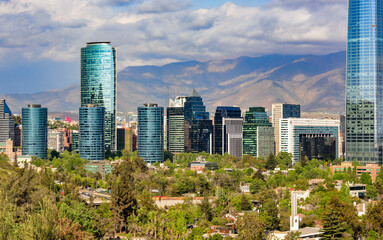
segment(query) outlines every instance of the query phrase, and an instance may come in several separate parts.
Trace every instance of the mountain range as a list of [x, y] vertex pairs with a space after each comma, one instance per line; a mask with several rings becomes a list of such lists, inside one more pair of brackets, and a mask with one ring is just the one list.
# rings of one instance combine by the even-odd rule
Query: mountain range
[[[192, 61], [171, 63], [163, 66], [145, 66], [127, 67], [118, 73], [117, 82], [117, 99], [118, 111], [135, 112], [138, 107], [147, 102], [153, 102], [165, 107], [169, 97], [188, 95], [194, 88], [198, 91], [209, 111], [214, 110], [217, 105], [237, 105], [244, 109], [253, 106], [263, 106], [270, 111], [272, 103], [280, 102], [297, 103], [302, 105], [303, 111], [312, 112], [344, 112], [346, 53], [344, 51], [325, 55], [318, 56], [310, 55], [272, 55], [257, 57], [249, 57], [245, 56], [233, 59], [226, 59], [202, 62]], [[8, 94], [0, 96], [0, 98], [5, 98], [13, 112], [20, 112], [22, 107], [30, 103], [40, 103], [51, 112], [78, 111], [80, 103], [80, 85], [72, 85], [62, 89], [52, 90], [30, 94]]]

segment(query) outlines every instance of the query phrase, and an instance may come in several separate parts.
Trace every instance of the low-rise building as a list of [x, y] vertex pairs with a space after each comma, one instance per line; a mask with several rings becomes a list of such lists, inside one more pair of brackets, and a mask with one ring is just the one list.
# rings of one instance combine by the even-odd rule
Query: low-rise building
[[99, 173], [102, 175], [108, 174], [112, 174], [113, 170], [113, 167], [111, 162], [105, 160], [103, 161], [91, 161], [85, 164], [84, 166], [85, 170], [94, 173]]
[[[372, 181], [375, 182], [376, 178], [379, 175], [381, 167], [377, 164], [367, 164], [364, 166], [357, 166], [356, 169], [356, 173], [359, 177], [364, 173], [368, 173], [371, 177]], [[334, 165], [330, 166], [330, 169], [333, 174], [338, 173], [343, 173], [348, 171], [348, 169], [353, 169], [354, 167], [352, 164], [352, 162], [342, 162], [341, 165]]]
[[22, 154], [22, 152], [20, 148], [18, 148], [14, 147], [13, 142], [13, 141], [9, 139], [10, 140], [8, 140], [4, 142], [0, 142], [0, 154], [3, 153], [8, 156], [8, 157], [10, 160], [14, 160], [16, 158], [14, 157], [21, 156]]

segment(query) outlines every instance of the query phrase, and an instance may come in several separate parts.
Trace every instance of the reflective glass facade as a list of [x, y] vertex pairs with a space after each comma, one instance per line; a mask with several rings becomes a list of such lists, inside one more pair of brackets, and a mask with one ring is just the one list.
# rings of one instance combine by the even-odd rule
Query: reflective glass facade
[[383, 2], [380, 0], [349, 0], [348, 25], [347, 57], [346, 112], [346, 160], [349, 161], [356, 159], [363, 163], [375, 163], [382, 164], [383, 126], [383, 77], [382, 73], [383, 69], [382, 61], [383, 47]]
[[212, 153], [212, 134], [213, 130], [212, 126], [212, 122], [209, 118], [210, 114], [206, 112], [206, 108], [203, 103], [202, 98], [197, 92], [193, 89], [191, 94], [187, 97], [184, 104], [185, 132], [185, 151], [190, 152], [203, 152]]
[[99, 161], [104, 160], [105, 151], [104, 132], [104, 126], [105, 108], [101, 107], [80, 107], [80, 130], [79, 141], [80, 157], [84, 159]]
[[6, 103], [5, 99], [0, 99], [0, 142], [5, 142], [10, 139], [14, 141], [15, 143], [15, 123], [13, 119], [12, 118], [12, 113]]
[[22, 154], [27, 155], [36, 156], [42, 159], [46, 159], [47, 155], [48, 136], [47, 123], [47, 116], [48, 112], [47, 108], [41, 108], [41, 105], [34, 105], [30, 104], [27, 108], [22, 108]]
[[87, 43], [87, 46], [81, 49], [81, 108], [88, 104], [93, 104], [105, 108], [105, 122], [104, 126], [105, 130], [105, 149], [116, 150], [116, 90], [116, 49], [110, 45], [110, 42], [95, 42], [91, 43]]
[[218, 106], [215, 113], [214, 122], [214, 153], [223, 155], [225, 153], [224, 144], [226, 140], [223, 131], [222, 123], [223, 123], [222, 119], [225, 118], [241, 118], [241, 111], [239, 107], [222, 106]]
[[167, 150], [173, 153], [179, 153], [184, 152], [184, 108], [182, 107], [168, 107], [167, 110], [167, 119], [166, 117], [167, 125], [167, 142]]
[[163, 107], [160, 107], [156, 104], [145, 104], [144, 107], [138, 107], [138, 155], [144, 159], [148, 163], [163, 162], [164, 138], [164, 132], [163, 127], [164, 121], [163, 119], [164, 111]]
[[254, 157], [264, 156], [265, 157], [271, 153], [274, 153], [274, 134], [272, 124], [269, 120], [267, 113], [263, 107], [251, 107], [245, 114], [245, 120], [243, 124], [243, 155], [250, 155]]

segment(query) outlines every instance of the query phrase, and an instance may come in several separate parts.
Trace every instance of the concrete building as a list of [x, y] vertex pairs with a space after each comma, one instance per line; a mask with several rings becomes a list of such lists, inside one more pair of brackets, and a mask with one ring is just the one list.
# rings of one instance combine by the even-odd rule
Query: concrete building
[[301, 116], [301, 106], [297, 104], [277, 103], [273, 104], [272, 105], [272, 125], [274, 128], [275, 149], [275, 155], [279, 154], [280, 148], [279, 150], [280, 142], [280, 129], [279, 125], [280, 123], [280, 119], [285, 118], [300, 118]]
[[[363, 173], [367, 173], [371, 176], [372, 182], [375, 182], [377, 176], [379, 175], [381, 167], [377, 164], [367, 164], [363, 166], [357, 166], [356, 173], [359, 178]], [[349, 168], [353, 169], [354, 167], [352, 164], [352, 162], [342, 162], [341, 165], [334, 165], [330, 166], [330, 169], [333, 174], [338, 173], [342, 173], [347, 172]]]
[[340, 126], [340, 120], [316, 119], [286, 118], [288, 119], [280, 119], [280, 130], [279, 128], [280, 143], [279, 150], [285, 152], [291, 153], [293, 156], [293, 163], [300, 161], [305, 155], [310, 159], [315, 158], [320, 160], [325, 159], [332, 159], [339, 158], [340, 154], [339, 138]]
[[111, 164], [109, 161], [103, 160], [101, 161], [90, 161], [90, 162], [85, 164], [84, 167], [85, 170], [89, 172], [96, 173], [100, 173], [101, 175], [112, 174], [113, 170], [112, 162]]
[[64, 152], [64, 132], [51, 129], [49, 130], [48, 131], [48, 148], [56, 151], [62, 153]]
[[0, 154], [2, 153], [8, 156], [8, 158], [12, 161], [16, 158], [18, 157], [16, 156], [21, 156], [22, 154], [22, 152], [20, 148], [16, 148], [13, 144], [13, 141], [10, 139], [4, 142], [0, 142]]

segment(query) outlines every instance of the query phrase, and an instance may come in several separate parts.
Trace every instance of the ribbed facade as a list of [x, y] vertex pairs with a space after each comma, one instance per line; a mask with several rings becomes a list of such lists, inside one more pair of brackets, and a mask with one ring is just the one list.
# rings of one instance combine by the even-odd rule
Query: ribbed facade
[[383, 61], [383, 1], [379, 0], [349, 0], [348, 25], [347, 58], [346, 95], [346, 160], [349, 161], [356, 159], [362, 163], [374, 163], [383, 164]]
[[184, 152], [184, 122], [185, 124], [184, 115], [184, 108], [182, 107], [167, 107], [167, 112], [166, 116], [167, 116], [166, 120], [167, 124], [167, 136], [166, 134], [167, 140], [167, 150], [174, 154], [175, 153], [180, 153]]
[[4, 99], [0, 99], [0, 142], [5, 142], [9, 139], [15, 141], [15, 123], [13, 119], [11, 118], [12, 114]]
[[142, 107], [138, 107], [138, 155], [144, 159], [148, 163], [163, 162], [164, 138], [163, 136], [164, 134], [163, 126], [164, 122], [164, 109], [156, 104], [146, 104]]
[[104, 126], [105, 108], [101, 107], [81, 107], [79, 112], [80, 114], [80, 130], [79, 141], [80, 157], [84, 159], [95, 161], [99, 161], [104, 160], [105, 153], [104, 130]]
[[241, 109], [238, 107], [222, 106], [218, 106], [215, 113], [214, 122], [214, 153], [223, 155], [228, 150], [224, 148], [224, 144], [226, 141], [226, 137], [223, 133], [223, 118], [241, 118]]
[[88, 104], [93, 104], [105, 108], [105, 117], [104, 121], [105, 135], [105, 149], [116, 150], [116, 48], [111, 46], [110, 42], [95, 42], [91, 43], [87, 43], [87, 46], [81, 49], [81, 108]]
[[28, 105], [28, 108], [22, 108], [22, 154], [27, 155], [36, 156], [42, 159], [46, 159], [47, 157], [48, 136], [47, 121], [47, 116], [48, 112], [47, 108], [43, 108], [39, 105]]

